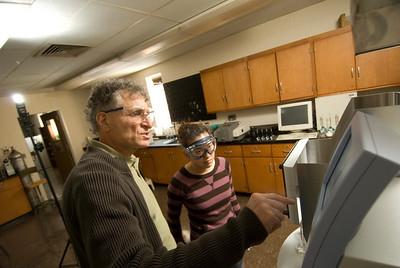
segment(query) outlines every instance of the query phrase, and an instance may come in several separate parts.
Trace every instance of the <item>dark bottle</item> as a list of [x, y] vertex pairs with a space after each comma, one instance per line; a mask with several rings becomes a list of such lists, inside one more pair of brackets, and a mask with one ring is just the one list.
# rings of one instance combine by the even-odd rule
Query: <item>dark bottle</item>
[[3, 160], [3, 163], [7, 176], [12, 176], [16, 174], [15, 170], [8, 158], [7, 158]]

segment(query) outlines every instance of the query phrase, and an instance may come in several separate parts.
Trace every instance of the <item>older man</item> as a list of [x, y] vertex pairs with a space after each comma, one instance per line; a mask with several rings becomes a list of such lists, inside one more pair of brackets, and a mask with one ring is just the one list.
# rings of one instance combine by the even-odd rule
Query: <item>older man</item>
[[147, 95], [143, 88], [127, 80], [108, 80], [95, 86], [88, 100], [87, 109], [87, 117], [94, 133], [98, 134], [99, 139], [91, 141], [84, 155], [72, 171], [64, 187], [63, 200], [63, 208], [67, 230], [82, 268], [83, 267], [228, 267], [241, 259], [245, 250], [249, 247], [263, 241], [267, 235], [279, 227], [284, 217], [283, 212], [293, 201], [277, 194], [253, 194], [248, 203], [236, 218], [231, 220], [224, 226], [208, 233], [191, 243], [176, 245], [154, 196], [138, 171], [138, 159], [132, 155], [137, 149], [146, 147], [150, 144], [153, 113], [149, 106]]

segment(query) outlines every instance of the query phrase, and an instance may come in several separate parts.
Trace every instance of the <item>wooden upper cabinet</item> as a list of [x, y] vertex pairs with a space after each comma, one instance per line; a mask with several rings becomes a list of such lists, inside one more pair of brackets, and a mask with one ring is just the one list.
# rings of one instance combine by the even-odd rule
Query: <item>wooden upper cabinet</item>
[[313, 61], [312, 43], [307, 42], [292, 46], [277, 51], [276, 54], [280, 91], [280, 99], [283, 101], [295, 99], [300, 99], [309, 98], [315, 96], [314, 90], [315, 84]]
[[228, 108], [231, 109], [250, 107], [252, 103], [250, 88], [250, 84], [248, 71], [246, 59], [242, 59], [225, 65], [222, 70], [223, 72], [223, 77]]
[[318, 95], [328, 94], [352, 90], [355, 90], [356, 86], [355, 77], [355, 53], [352, 32], [349, 31], [341, 34], [331, 36], [321, 39], [315, 40], [314, 45], [316, 75], [317, 89]]
[[213, 69], [200, 72], [203, 91], [204, 96], [208, 113], [225, 110], [228, 108], [226, 98], [224, 86], [224, 82], [222, 68], [218, 69]]
[[400, 85], [400, 46], [379, 50], [357, 55], [356, 57], [357, 73], [357, 89], [366, 89], [376, 87], [396, 85]]
[[207, 110], [207, 112], [216, 112], [244, 108], [252, 106], [252, 102], [249, 77], [246, 59], [242, 59], [225, 64], [221, 66], [206, 70], [200, 72], [202, 84]]
[[279, 89], [277, 71], [276, 64], [275, 53], [269, 53], [248, 58], [248, 64], [251, 87], [252, 98], [255, 105], [267, 104], [278, 103], [280, 99], [279, 98]]

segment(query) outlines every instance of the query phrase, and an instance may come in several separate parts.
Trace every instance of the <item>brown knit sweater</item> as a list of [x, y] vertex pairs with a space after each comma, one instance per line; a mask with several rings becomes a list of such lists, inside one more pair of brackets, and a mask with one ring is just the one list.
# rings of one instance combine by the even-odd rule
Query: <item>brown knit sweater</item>
[[229, 267], [241, 259], [245, 249], [264, 240], [268, 233], [251, 210], [244, 208], [237, 218], [231, 220], [222, 227], [203, 235], [198, 239], [186, 245], [178, 244], [176, 249], [168, 251], [163, 247], [158, 233], [148, 212], [146, 204], [140, 191], [133, 179], [129, 168], [123, 159], [114, 158], [100, 149], [89, 147], [72, 171], [65, 185], [63, 195], [63, 209], [66, 227], [82, 268], [91, 267], [95, 268], [110, 267]]

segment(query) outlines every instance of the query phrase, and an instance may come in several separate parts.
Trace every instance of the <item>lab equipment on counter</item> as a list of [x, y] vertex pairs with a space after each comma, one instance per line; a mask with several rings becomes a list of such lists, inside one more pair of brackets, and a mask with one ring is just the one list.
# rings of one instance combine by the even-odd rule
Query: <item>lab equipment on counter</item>
[[242, 139], [250, 129], [249, 125], [242, 123], [238, 121], [229, 121], [222, 124], [215, 130], [214, 135], [218, 142], [229, 142]]

